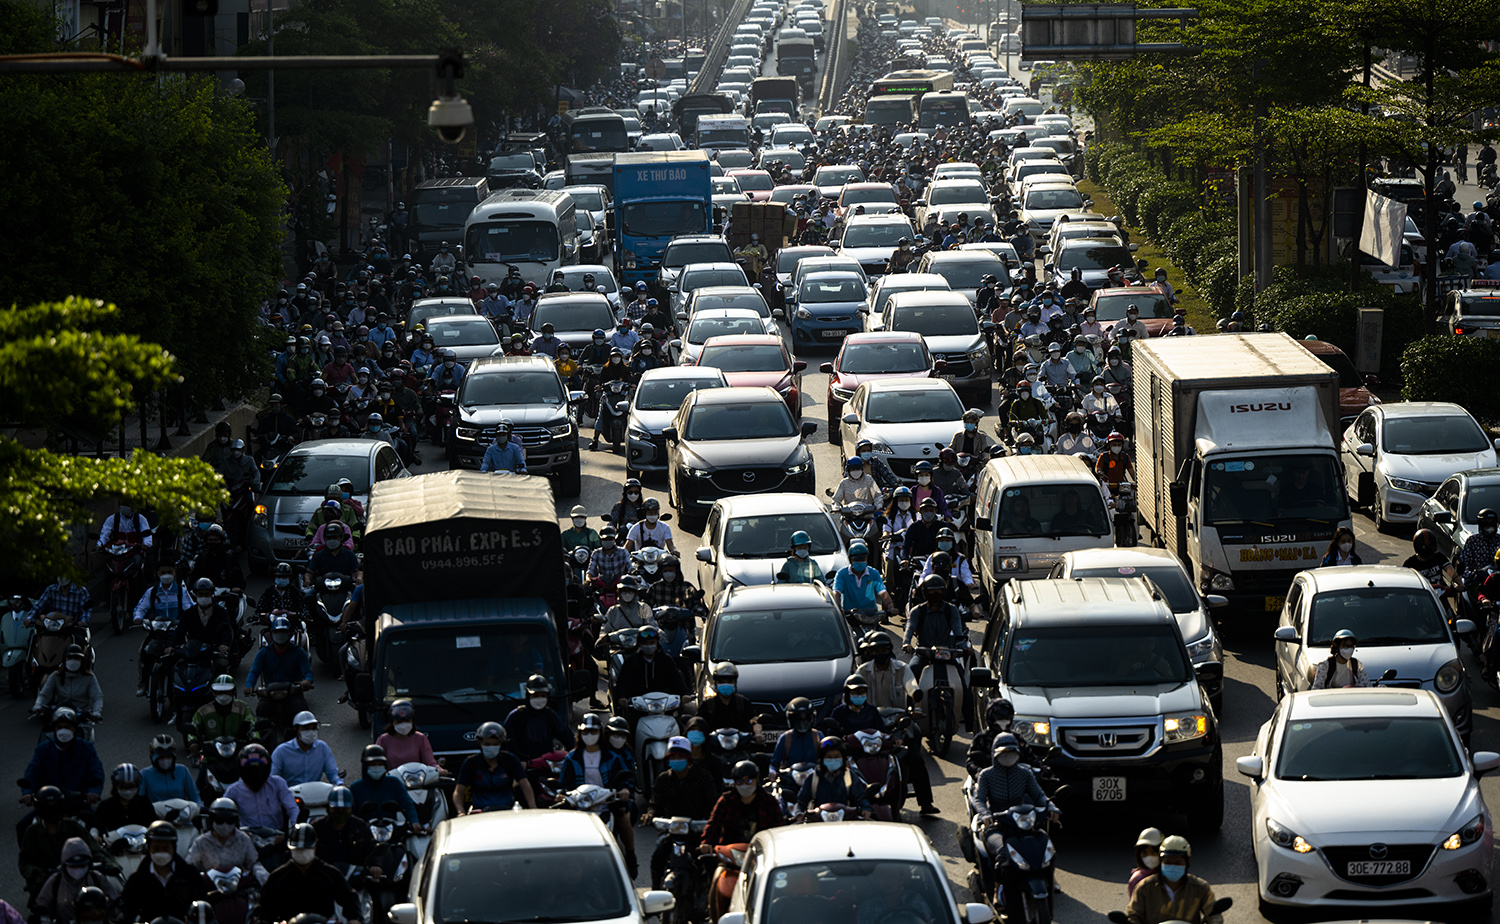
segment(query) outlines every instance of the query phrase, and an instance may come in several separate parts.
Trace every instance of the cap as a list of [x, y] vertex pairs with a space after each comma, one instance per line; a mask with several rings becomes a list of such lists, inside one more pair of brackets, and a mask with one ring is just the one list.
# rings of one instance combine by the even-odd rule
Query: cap
[[692, 749], [689, 739], [683, 736], [674, 736], [669, 739], [667, 747], [668, 751], [679, 750], [690, 753]]

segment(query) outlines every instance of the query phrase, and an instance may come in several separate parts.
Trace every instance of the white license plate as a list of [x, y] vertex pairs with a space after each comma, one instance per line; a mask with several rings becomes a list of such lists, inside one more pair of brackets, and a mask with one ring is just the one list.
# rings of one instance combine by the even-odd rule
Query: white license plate
[[1097, 777], [1093, 779], [1093, 802], [1121, 802], [1126, 801], [1126, 779], [1120, 775], [1111, 777]]
[[940, 378], [944, 381], [952, 383], [957, 381], [957, 377], [955, 374], [941, 373]]
[[293, 549], [297, 549], [306, 548], [309, 544], [309, 540], [303, 536], [296, 538], [288, 538], [283, 540], [282, 544], [284, 548]]
[[836, 339], [843, 338], [852, 332], [845, 330], [823, 330], [820, 335], [826, 339]]
[[1400, 861], [1368, 861], [1348, 862], [1346, 876], [1351, 877], [1392, 876], [1407, 876], [1411, 875], [1410, 861], [1402, 860]]

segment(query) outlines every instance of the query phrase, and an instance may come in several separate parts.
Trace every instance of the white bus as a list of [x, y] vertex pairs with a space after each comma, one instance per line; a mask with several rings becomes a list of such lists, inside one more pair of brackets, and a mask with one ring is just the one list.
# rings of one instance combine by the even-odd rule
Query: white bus
[[544, 288], [555, 269], [577, 263], [579, 246], [575, 201], [566, 193], [555, 190], [508, 189], [491, 196], [474, 208], [464, 227], [464, 255], [471, 274], [479, 276], [484, 283], [502, 283], [512, 265], [518, 269], [523, 279]]

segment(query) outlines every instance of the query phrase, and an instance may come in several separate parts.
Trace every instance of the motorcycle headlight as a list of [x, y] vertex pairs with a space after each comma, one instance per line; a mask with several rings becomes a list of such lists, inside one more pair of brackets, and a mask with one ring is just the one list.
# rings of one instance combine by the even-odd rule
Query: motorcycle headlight
[[1049, 718], [1036, 716], [1016, 716], [1013, 721], [1012, 730], [1021, 740], [1031, 745], [1041, 747], [1051, 747], [1053, 742], [1052, 730]]
[[1438, 692], [1445, 694], [1454, 692], [1460, 685], [1464, 676], [1463, 665], [1458, 659], [1454, 659], [1440, 668], [1435, 677], [1434, 685]]
[[1473, 818], [1460, 829], [1445, 840], [1442, 844], [1442, 848], [1446, 850], [1455, 850], [1478, 841], [1485, 832], [1485, 819], [1482, 812]]
[[1215, 642], [1215, 637], [1211, 628], [1204, 636], [1186, 646], [1190, 659], [1194, 662], [1208, 659], [1212, 654]]
[[565, 421], [547, 427], [548, 434], [553, 437], [563, 437], [568, 435], [572, 430], [572, 426], [570, 422]]
[[342, 579], [330, 578], [325, 578], [323, 583], [326, 590], [337, 590], [342, 584]]
[[1012, 863], [1022, 870], [1029, 870], [1030, 867], [1020, 853], [1013, 844], [1006, 843], [1006, 848]]
[[1269, 817], [1266, 818], [1266, 826], [1269, 838], [1274, 844], [1303, 854], [1312, 852], [1316, 849], [1302, 837]]
[[690, 822], [686, 819], [673, 819], [668, 826], [668, 833], [671, 835], [685, 835], [689, 832], [690, 826]]

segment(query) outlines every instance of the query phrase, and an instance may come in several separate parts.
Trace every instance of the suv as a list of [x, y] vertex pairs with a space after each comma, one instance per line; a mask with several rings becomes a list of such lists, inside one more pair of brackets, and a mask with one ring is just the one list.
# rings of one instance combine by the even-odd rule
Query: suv
[[1176, 619], [1161, 592], [1146, 580], [1122, 577], [1012, 581], [999, 593], [995, 615], [986, 629], [980, 661], [989, 671], [975, 670], [974, 687], [992, 687], [989, 699], [1006, 698], [1015, 708], [1014, 731], [1073, 792], [1070, 800], [1183, 812], [1194, 831], [1217, 831], [1223, 819], [1222, 747], [1217, 722], [1201, 684], [1222, 680], [1222, 662], [1192, 663]]
[[472, 362], [455, 397], [456, 408], [447, 442], [450, 468], [478, 468], [487, 447], [492, 443], [498, 423], [507, 418], [513, 425], [512, 437], [519, 440], [526, 452], [528, 474], [559, 476], [555, 487], [559, 496], [576, 497], [582, 488], [577, 423], [572, 408], [582, 395], [569, 395], [549, 356], [523, 357], [489, 357]]
[[703, 233], [678, 235], [667, 244], [661, 255], [659, 284], [665, 289], [670, 289], [686, 265], [701, 263], [719, 263], [736, 264], [735, 258], [725, 238], [718, 235]]

